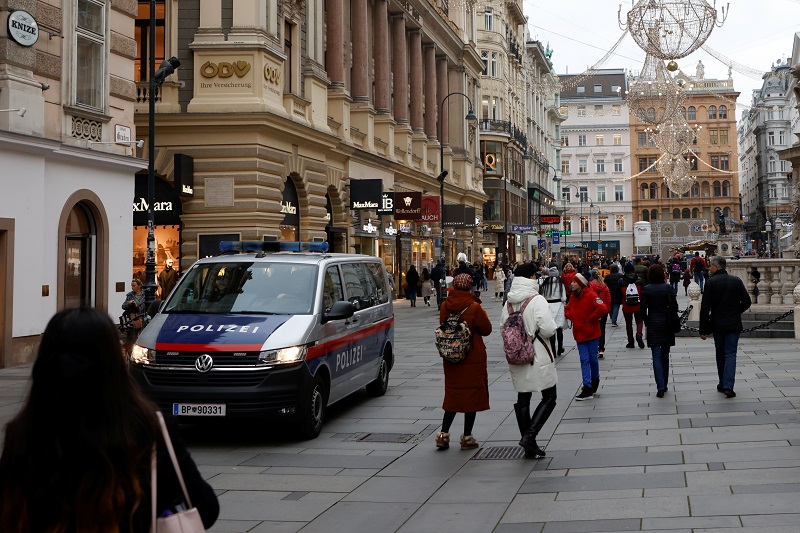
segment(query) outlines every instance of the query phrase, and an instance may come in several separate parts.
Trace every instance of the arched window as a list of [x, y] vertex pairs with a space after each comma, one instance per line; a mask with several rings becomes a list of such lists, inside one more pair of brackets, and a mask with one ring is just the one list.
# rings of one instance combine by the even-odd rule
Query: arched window
[[701, 197], [706, 198], [710, 197], [710, 187], [709, 182], [705, 181], [701, 184]]
[[680, 209], [676, 208], [675, 208], [672, 213], [672, 216], [673, 220], [676, 220], [680, 218]]
[[725, 207], [723, 210], [723, 215], [727, 218], [731, 217], [730, 216], [730, 209], [729, 207]]
[[686, 119], [687, 117], [687, 111], [686, 107], [681, 107], [681, 114], [682, 118]]
[[769, 169], [768, 168], [769, 173], [773, 173], [776, 172], [777, 164], [776, 159], [774, 156], [770, 156], [768, 165]]
[[96, 221], [91, 209], [86, 202], [81, 201], [74, 205], [66, 220], [65, 233], [64, 281], [63, 292], [64, 306], [68, 308], [93, 306], [93, 290], [95, 282], [96, 254], [96, 240], [97, 230]]
[[651, 220], [656, 221], [654, 220], [658, 220], [658, 213], [656, 209], [652, 209], [654, 210], [651, 210]]
[[700, 185], [697, 181], [692, 185], [691, 192], [691, 196], [694, 198], [699, 198], [700, 196]]
[[667, 183], [662, 183], [661, 186], [661, 198], [665, 199], [670, 197], [669, 192], [669, 190], [666, 184]]
[[718, 181], [714, 181], [713, 184], [713, 196], [716, 197], [720, 197], [722, 196], [721, 191], [721, 183]]
[[693, 208], [692, 213], [692, 218], [696, 219], [699, 218], [699, 209], [697, 208]]
[[696, 109], [693, 105], [688, 108], [688, 120], [696, 120]]
[[726, 180], [722, 182], [722, 196], [725, 197], [729, 197], [730, 195], [730, 182]]
[[642, 200], [646, 200], [648, 196], [649, 185], [646, 183], [642, 183], [641, 188], [641, 198]]
[[643, 210], [642, 213], [642, 220], [645, 221], [649, 221], [649, 211], [647, 210]]
[[650, 186], [650, 199], [657, 199], [658, 197], [658, 187], [657, 183], [651, 183]]
[[691, 215], [690, 209], [688, 208], [684, 208], [681, 213], [681, 218], [685, 219], [689, 219]]
[[713, 106], [713, 105], [708, 107], [708, 118], [711, 119], [716, 119], [717, 117], [717, 110], [716, 106]]
[[722, 119], [726, 119], [727, 117], [727, 108], [725, 105], [721, 105], [719, 108], [719, 118]]

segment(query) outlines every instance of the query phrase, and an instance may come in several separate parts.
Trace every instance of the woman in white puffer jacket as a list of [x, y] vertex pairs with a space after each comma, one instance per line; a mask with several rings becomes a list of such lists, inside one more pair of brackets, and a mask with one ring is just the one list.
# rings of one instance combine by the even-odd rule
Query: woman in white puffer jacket
[[[501, 317], [504, 324], [510, 313], [518, 311], [526, 300], [530, 299], [522, 315], [527, 333], [535, 338], [535, 358], [531, 364], [521, 365], [509, 365], [513, 386], [518, 396], [514, 409], [521, 435], [520, 446], [525, 448], [525, 458], [539, 458], [545, 456], [545, 452], [536, 444], [536, 437], [556, 406], [556, 395], [557, 374], [555, 366], [555, 358], [546, 339], [554, 335], [557, 328], [547, 300], [539, 295], [534, 264], [527, 263], [519, 266], [513, 271], [514, 276]], [[530, 412], [530, 403], [533, 392], [541, 392], [542, 398], [532, 416]]]

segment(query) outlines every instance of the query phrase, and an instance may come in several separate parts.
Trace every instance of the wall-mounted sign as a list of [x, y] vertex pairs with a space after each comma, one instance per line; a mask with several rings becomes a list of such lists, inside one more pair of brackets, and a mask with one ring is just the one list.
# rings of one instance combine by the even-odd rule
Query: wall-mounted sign
[[400, 223], [399, 225], [399, 229], [400, 233], [411, 233], [412, 229], [412, 227], [410, 223], [406, 224]]
[[395, 193], [395, 220], [420, 220], [422, 217], [422, 192], [404, 192], [402, 193]]
[[[154, 222], [156, 226], [167, 225], [181, 225], [180, 216], [182, 212], [182, 207], [180, 199], [171, 185], [157, 176], [154, 183], [155, 187], [152, 206], [154, 214]], [[150, 205], [148, 201], [148, 179], [147, 172], [135, 175], [135, 185], [132, 214], [133, 226], [147, 226], [148, 212]]]
[[279, 224], [283, 227], [289, 227], [298, 228], [300, 223], [300, 218], [297, 209], [299, 203], [299, 199], [296, 187], [290, 177], [287, 177], [284, 184], [284, 188], [280, 205], [280, 213], [284, 214], [283, 221]]
[[372, 234], [376, 232], [378, 228], [371, 224], [371, 219], [368, 219], [368, 223], [367, 224], [362, 226], [362, 230], [368, 234]]
[[115, 143], [119, 144], [130, 145], [131, 139], [131, 128], [128, 126], [117, 124], [115, 127]]
[[350, 180], [350, 210], [378, 209], [381, 205], [382, 195], [382, 187], [383, 183], [381, 179], [361, 179], [357, 180]]
[[394, 197], [394, 193], [389, 192], [387, 193], [382, 193], [381, 202], [381, 206], [377, 210], [377, 214], [382, 215], [394, 215], [394, 203], [395, 199]]
[[540, 224], [561, 224], [561, 219], [560, 215], [544, 214], [539, 215]]
[[440, 222], [440, 196], [422, 196], [422, 213], [421, 220], [427, 222]]
[[193, 157], [183, 154], [174, 154], [174, 176], [175, 188], [181, 196], [193, 196], [194, 191], [193, 186], [194, 182], [193, 169]]
[[37, 41], [39, 37], [39, 28], [37, 22], [31, 14], [22, 10], [18, 10], [10, 13], [8, 19], [8, 30], [9, 36], [12, 40], [21, 45], [27, 47], [34, 45]]
[[266, 81], [275, 85], [280, 85], [281, 81], [281, 70], [277, 68], [273, 67], [269, 65], [265, 65], [263, 72], [264, 74], [264, 78]]
[[288, 214], [297, 215], [297, 209], [295, 205], [293, 205], [291, 201], [281, 201], [281, 206], [280, 213], [284, 214]]
[[512, 225], [511, 227], [511, 231], [516, 232], [534, 231], [534, 227], [531, 225]]
[[214, 63], [207, 61], [200, 66], [200, 75], [205, 78], [229, 78], [235, 75], [240, 78], [244, 77], [251, 69], [251, 64], [246, 61], [241, 60], [233, 62], [224, 62]]
[[397, 229], [392, 226], [391, 226], [384, 228], [384, 233], [387, 235], [395, 236], [398, 232]]

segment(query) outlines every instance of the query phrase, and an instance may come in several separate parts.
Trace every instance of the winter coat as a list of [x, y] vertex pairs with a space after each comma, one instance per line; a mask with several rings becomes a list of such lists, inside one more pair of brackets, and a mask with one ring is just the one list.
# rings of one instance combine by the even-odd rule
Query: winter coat
[[601, 285], [598, 281], [592, 280], [589, 285], [594, 291], [601, 299], [606, 306], [606, 307], [610, 312], [611, 304], [611, 299], [610, 290], [607, 284], [603, 284]]
[[443, 410], [453, 412], [473, 412], [489, 410], [489, 396], [487, 362], [487, 352], [482, 337], [492, 333], [492, 324], [485, 310], [481, 307], [479, 298], [472, 292], [461, 290], [452, 290], [440, 308], [440, 324], [451, 314], [456, 314], [466, 309], [461, 317], [468, 325], [472, 334], [471, 345], [466, 357], [462, 362], [455, 364], [443, 361], [445, 384]]
[[743, 328], [741, 319], [741, 315], [751, 306], [751, 299], [741, 279], [735, 276], [729, 275], [725, 269], [720, 269], [706, 281], [701, 303], [699, 329], [701, 335], [709, 335], [716, 332], [741, 332]]
[[430, 279], [428, 279], [422, 282], [421, 295], [421, 296], [426, 297], [428, 297], [432, 295], [433, 285], [433, 281]]
[[[504, 324], [509, 315], [509, 305], [515, 312], [519, 309], [525, 300], [532, 297], [522, 315], [527, 333], [532, 336], [538, 333], [541, 338], [546, 339], [555, 334], [557, 327], [545, 298], [538, 296], [538, 281], [533, 279], [516, 277], [513, 282], [508, 295], [508, 300], [501, 313], [501, 320]], [[557, 377], [554, 356], [550, 351], [550, 347], [534, 338], [535, 354], [533, 364], [519, 365], [509, 365], [509, 371], [511, 375], [513, 387], [516, 392], [539, 392], [557, 384]]]
[[640, 302], [643, 284], [635, 272], [625, 274], [619, 283], [619, 287], [618, 292], [621, 294], [622, 308], [623, 313], [633, 313], [641, 311], [641, 304], [634, 305], [627, 304], [625, 295], [627, 288], [630, 283], [635, 283], [640, 296]]
[[494, 284], [496, 293], [505, 292], [504, 288], [504, 284], [506, 277], [504, 271], [502, 267], [497, 267], [494, 272]]
[[674, 295], [674, 291], [670, 285], [662, 282], [655, 282], [647, 285], [641, 292], [641, 310], [646, 327], [647, 347], [662, 346], [675, 346], [675, 335], [670, 324], [670, 315], [677, 312], [677, 301]]
[[[676, 259], [672, 259], [666, 266], [666, 269], [668, 273], [670, 283], [677, 283], [681, 281], [682, 276], [683, 272], [680, 266], [680, 261]], [[678, 266], [678, 270], [676, 271], [673, 270], [676, 263]]]
[[635, 266], [635, 273], [639, 278], [642, 283], [642, 286], [645, 286], [648, 282], [648, 274], [649, 272], [648, 267], [640, 263]]
[[585, 287], [578, 293], [574, 291], [571, 294], [570, 299], [565, 308], [565, 314], [566, 318], [572, 321], [573, 325], [572, 329], [574, 338], [576, 342], [584, 342], [601, 337], [600, 324], [600, 320], [602, 316], [608, 313], [608, 309], [601, 298], [589, 287]]
[[416, 287], [420, 280], [420, 276], [415, 267], [410, 267], [406, 274], [406, 282], [409, 288]]
[[622, 297], [617, 288], [619, 285], [619, 281], [623, 278], [623, 274], [617, 272], [613, 272], [605, 277], [604, 281], [608, 288], [610, 292], [611, 302], [612, 305], [621, 305], [622, 301]]
[[570, 271], [562, 271], [561, 278], [564, 285], [568, 293], [571, 291], [570, 286], [577, 272], [575, 269]]
[[558, 328], [566, 328], [567, 324], [564, 314], [564, 310], [567, 292], [563, 286], [560, 277], [556, 276], [543, 277], [539, 281], [539, 292], [544, 296], [548, 303], [552, 315]]
[[683, 272], [683, 285], [684, 287], [688, 287], [691, 283], [693, 281], [693, 277], [691, 273], [688, 270]]

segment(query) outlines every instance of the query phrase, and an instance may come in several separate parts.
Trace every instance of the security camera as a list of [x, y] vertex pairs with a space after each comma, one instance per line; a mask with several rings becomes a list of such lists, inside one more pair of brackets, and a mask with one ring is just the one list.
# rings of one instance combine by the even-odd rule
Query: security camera
[[46, 90], [50, 89], [50, 84], [42, 82], [41, 85], [41, 89], [42, 91], [46, 91]]
[[138, 149], [142, 149], [144, 145], [144, 141], [145, 140], [141, 139], [136, 142], [136, 146]]

